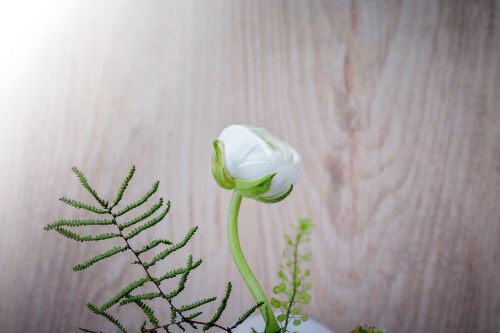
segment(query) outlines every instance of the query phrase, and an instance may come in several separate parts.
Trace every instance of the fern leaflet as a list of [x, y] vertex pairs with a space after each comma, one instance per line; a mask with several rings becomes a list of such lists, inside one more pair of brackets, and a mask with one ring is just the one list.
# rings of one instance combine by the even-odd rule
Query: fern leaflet
[[205, 304], [215, 301], [218, 298], [216, 297], [209, 297], [211, 298], [202, 299], [187, 305], [181, 306], [179, 309], [179, 311], [183, 312], [191, 310]]
[[151, 189], [140, 199], [137, 201], [133, 203], [128, 205], [124, 208], [115, 214], [117, 217], [122, 215], [139, 206], [146, 202], [157, 190], [159, 185], [159, 181], [156, 181], [153, 185]]
[[55, 227], [57, 228], [54, 228], [57, 232], [66, 237], [74, 240], [82, 242], [89, 241], [97, 241], [104, 240], [117, 237], [120, 237], [120, 234], [116, 233], [106, 233], [98, 235], [93, 236], [91, 235], [81, 236], [73, 232], [66, 229], [59, 227]]
[[138, 250], [134, 251], [137, 253], [135, 254], [141, 254], [150, 250], [161, 244], [170, 245], [172, 244], [172, 242], [168, 240], [160, 239], [156, 240], [154, 240], [149, 243]]
[[87, 204], [71, 199], [70, 199], [63, 197], [59, 199], [59, 200], [69, 205], [79, 209], [83, 209], [89, 211], [99, 214], [107, 214], [108, 210], [103, 209]]
[[101, 305], [100, 309], [101, 311], [105, 311], [118, 302], [124, 297], [137, 288], [143, 286], [146, 282], [150, 281], [149, 277], [145, 277], [140, 279], [133, 282], [108, 301], [102, 305]]
[[148, 319], [154, 327], [158, 327], [159, 325], [159, 321], [156, 316], [153, 310], [147, 305], [141, 301], [140, 300], [136, 300], [138, 301], [135, 301], [135, 304], [139, 306], [147, 317]]
[[122, 229], [126, 228], [135, 224], [147, 218], [156, 212], [163, 204], [163, 200], [161, 197], [158, 202], [159, 203], [154, 204], [150, 209], [139, 216], [129, 221], [119, 225], [119, 228]]
[[88, 219], [78, 220], [67, 220], [63, 219], [63, 220], [54, 221], [54, 222], [47, 224], [44, 228], [44, 230], [50, 230], [55, 229], [55, 228], [64, 226], [69, 227], [76, 227], [94, 225], [111, 225], [115, 223], [111, 220], [92, 220]]
[[82, 270], [87, 268], [99, 261], [110, 257], [120, 252], [126, 251], [128, 248], [127, 246], [124, 246], [120, 247], [115, 247], [103, 253], [92, 258], [84, 263], [75, 265], [73, 268], [76, 271]]
[[145, 267], [148, 268], [152, 266], [157, 262], [163, 259], [173, 252], [176, 251], [185, 246], [195, 233], [197, 231], [198, 227], [192, 227], [185, 236], [183, 240], [175, 245], [161, 252], [153, 258], [150, 262], [146, 263], [144, 263]]
[[120, 305], [125, 305], [129, 303], [134, 302], [138, 300], [150, 300], [161, 297], [163, 296], [160, 293], [156, 292], [149, 292], [151, 293], [147, 293], [136, 295], [130, 296], [120, 302]]
[[[183, 274], [188, 270], [185, 268], [179, 268], [168, 272], [160, 277], [155, 279], [155, 282], [159, 284], [160, 282], [164, 280], [173, 278], [179, 275]], [[192, 270], [196, 268], [201, 265], [202, 261], [201, 259], [196, 260], [191, 266], [190, 270]]]
[[128, 174], [122, 183], [117, 193], [112, 207], [111, 208], [115, 207], [121, 200], [126, 189], [135, 172], [135, 166], [132, 166]]
[[108, 202], [100, 198], [96, 192], [89, 184], [86, 178], [80, 170], [76, 167], [72, 167], [71, 171], [72, 170], [78, 178], [85, 189], [87, 189], [90, 193], [103, 208], [107, 209], [108, 207]]
[[203, 330], [203, 331], [207, 331], [209, 329], [218, 321], [221, 316], [227, 305], [228, 300], [230, 296], [232, 288], [232, 286], [231, 282], [228, 282], [227, 285], [225, 294], [220, 304], [212, 318], [210, 319], [208, 323], [204, 325]]
[[158, 216], [152, 219], [146, 223], [140, 226], [133, 229], [129, 234], [125, 236], [125, 239], [128, 240], [136, 236], [143, 231], [155, 225], [161, 221], [167, 214], [169, 212], [170, 206], [169, 204], [166, 209]]
[[122, 333], [127, 333], [127, 332], [120, 322], [117, 319], [110, 315], [106, 312], [102, 311], [93, 304], [91, 303], [87, 303], [87, 308], [88, 308], [93, 312], [98, 315], [100, 315], [104, 317], [114, 324]]
[[245, 312], [239, 317], [237, 321], [231, 328], [232, 329], [234, 329], [241, 324], [252, 314], [259, 308], [266, 303], [262, 301], [254, 305]]

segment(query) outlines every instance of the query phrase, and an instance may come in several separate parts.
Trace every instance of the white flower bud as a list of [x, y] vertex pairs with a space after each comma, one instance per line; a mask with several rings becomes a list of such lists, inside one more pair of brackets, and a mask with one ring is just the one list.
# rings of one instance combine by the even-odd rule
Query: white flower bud
[[[221, 163], [224, 172], [217, 177], [213, 166], [214, 176], [221, 186], [228, 189], [236, 187], [243, 195], [265, 201], [270, 198], [280, 198], [271, 202], [279, 201], [287, 195], [299, 178], [300, 171], [299, 167], [300, 157], [296, 150], [288, 144], [280, 140], [264, 129], [250, 126], [232, 125], [223, 130], [213, 146], [220, 145], [220, 152], [222, 159]], [[214, 162], [217, 158], [217, 148], [214, 157]], [[265, 193], [260, 192], [265, 189]], [[253, 186], [258, 184], [260, 187]]]

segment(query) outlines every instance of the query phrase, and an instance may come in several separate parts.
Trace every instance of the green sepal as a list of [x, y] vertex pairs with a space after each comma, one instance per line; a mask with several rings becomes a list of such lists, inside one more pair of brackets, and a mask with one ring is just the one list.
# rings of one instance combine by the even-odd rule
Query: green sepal
[[255, 198], [265, 193], [269, 190], [271, 186], [272, 180], [277, 173], [272, 173], [264, 176], [260, 178], [254, 180], [250, 180], [236, 179], [235, 182], [235, 187], [244, 197], [251, 198]]
[[276, 203], [283, 200], [284, 199], [291, 193], [293, 189], [293, 185], [291, 184], [288, 188], [287, 190], [282, 193], [272, 197], [260, 196], [253, 198], [256, 200], [265, 203]]
[[226, 171], [224, 165], [224, 155], [223, 151], [224, 147], [223, 142], [217, 139], [213, 141], [214, 151], [212, 158], [212, 174], [216, 181], [218, 185], [225, 189], [229, 190], [235, 188], [235, 181]]

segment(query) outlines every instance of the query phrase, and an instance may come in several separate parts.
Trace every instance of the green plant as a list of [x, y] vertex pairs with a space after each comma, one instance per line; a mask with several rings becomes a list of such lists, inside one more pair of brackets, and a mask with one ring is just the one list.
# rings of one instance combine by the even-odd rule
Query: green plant
[[381, 329], [375, 327], [371, 327], [364, 325], [366, 326], [361, 326], [353, 330], [351, 333], [384, 333], [385, 331]]
[[[103, 219], [76, 219], [68, 220], [64, 219], [53, 222], [45, 226], [44, 230], [53, 230], [66, 237], [79, 242], [105, 241], [114, 238], [118, 238], [122, 240], [123, 245], [114, 247], [73, 267], [75, 271], [84, 270], [99, 262], [123, 252], [130, 252], [134, 258], [133, 264], [140, 266], [144, 272], [144, 276], [128, 285], [113, 297], [99, 305], [87, 302], [87, 308], [94, 313], [105, 318], [115, 325], [120, 332], [127, 333], [126, 329], [119, 320], [111, 315], [109, 311], [112, 307], [133, 304], [141, 309], [147, 319], [140, 327], [140, 332], [157, 332], [160, 328], [169, 333], [171, 327], [177, 327], [183, 331], [188, 327], [205, 331], [215, 327], [226, 332], [230, 332], [244, 321], [256, 310], [264, 304], [259, 302], [243, 313], [233, 325], [225, 326], [218, 321], [226, 307], [231, 293], [232, 285], [228, 281], [225, 293], [215, 313], [207, 320], [198, 319], [203, 313], [198, 307], [216, 301], [216, 297], [203, 298], [190, 303], [181, 305], [177, 304], [176, 297], [185, 290], [189, 275], [192, 271], [201, 265], [202, 259], [194, 260], [191, 254], [186, 261], [186, 266], [175, 269], [157, 277], [151, 273], [150, 268], [182, 248], [190, 241], [199, 227], [190, 228], [181, 240], [175, 243], [166, 239], [155, 239], [136, 250], [130, 245], [130, 240], [146, 230], [164, 221], [170, 209], [170, 202], [164, 203], [162, 197], [146, 211], [130, 219], [124, 219], [125, 215], [144, 204], [157, 192], [159, 185], [158, 181], [153, 184], [150, 190], [138, 200], [120, 209], [117, 208], [135, 172], [135, 167], [131, 168], [112, 202], [102, 199], [90, 185], [83, 173], [75, 167], [71, 169], [76, 175], [82, 185], [97, 202], [98, 206], [63, 197], [61, 201], [68, 205], [100, 215]], [[163, 299], [170, 310], [170, 321], [164, 324], [147, 303], [156, 299]], [[95, 235], [82, 235], [71, 230], [87, 226], [97, 226], [114, 230]], [[165, 291], [161, 285], [164, 280], [178, 278], [177, 286], [173, 290]], [[143, 255], [159, 248], [163, 248], [149, 260], [143, 259]], [[137, 289], [144, 286], [152, 286], [152, 291], [145, 293], [137, 293]], [[98, 332], [83, 328], [79, 329], [84, 332]], [[123, 222], [118, 221], [123, 218]]]
[[309, 292], [312, 287], [311, 283], [307, 281], [310, 275], [310, 270], [301, 271], [301, 263], [311, 260], [311, 252], [303, 253], [299, 251], [299, 247], [310, 240], [310, 235], [314, 226], [310, 219], [301, 218], [295, 228], [295, 235], [292, 237], [285, 234], [286, 247], [282, 254], [283, 260], [277, 275], [282, 282], [273, 288], [273, 293], [277, 295], [276, 297], [271, 299], [271, 305], [282, 312], [277, 317], [281, 327], [281, 333], [290, 332], [288, 329], [290, 322], [297, 326], [308, 319], [308, 315], [304, 313], [299, 304], [308, 304], [311, 300], [311, 296]]
[[286, 198], [291, 192], [300, 175], [300, 155], [292, 146], [269, 133], [266, 129], [243, 125], [230, 125], [222, 131], [218, 138], [213, 142], [214, 152], [212, 159], [212, 173], [218, 185], [227, 190], [234, 190], [228, 211], [228, 239], [231, 252], [235, 263], [254, 300], [258, 303], [262, 303], [260, 311], [265, 322], [264, 333], [274, 333], [281, 332], [280, 326], [273, 312], [267, 297], [257, 278], [248, 263], [241, 248], [238, 232], [238, 217], [241, 204], [243, 198], [253, 199], [267, 204], [280, 202]]

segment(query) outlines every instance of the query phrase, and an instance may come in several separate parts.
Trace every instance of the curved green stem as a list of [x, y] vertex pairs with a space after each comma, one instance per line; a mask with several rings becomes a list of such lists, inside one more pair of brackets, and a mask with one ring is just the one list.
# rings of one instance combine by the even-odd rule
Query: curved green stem
[[266, 322], [266, 328], [265, 333], [272, 333], [279, 332], [280, 328], [265, 294], [262, 288], [253, 273], [244, 256], [240, 243], [238, 233], [238, 215], [241, 203], [243, 197], [238, 191], [234, 191], [229, 208], [228, 217], [228, 233], [230, 249], [238, 269], [242, 277], [256, 302], [264, 302], [260, 309], [261, 312]]

